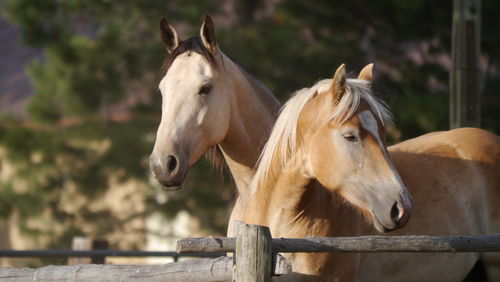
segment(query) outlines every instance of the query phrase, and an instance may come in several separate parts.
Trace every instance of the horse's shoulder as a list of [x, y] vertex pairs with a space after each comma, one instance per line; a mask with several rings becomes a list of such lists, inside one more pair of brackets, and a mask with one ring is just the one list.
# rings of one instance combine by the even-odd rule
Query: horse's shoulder
[[476, 128], [460, 128], [447, 131], [433, 132], [411, 139], [389, 147], [389, 150], [397, 153], [399, 151], [412, 152], [420, 154], [440, 155], [445, 157], [476, 160], [489, 162], [493, 161], [497, 162], [500, 161], [500, 137], [485, 130]]

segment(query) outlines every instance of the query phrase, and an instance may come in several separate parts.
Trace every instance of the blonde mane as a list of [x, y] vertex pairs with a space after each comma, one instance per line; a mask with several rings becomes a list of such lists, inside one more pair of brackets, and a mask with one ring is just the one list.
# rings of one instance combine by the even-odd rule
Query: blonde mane
[[[300, 113], [305, 105], [318, 93], [327, 90], [332, 83], [332, 79], [326, 79], [318, 82], [310, 88], [304, 88], [294, 93], [292, 97], [282, 108], [268, 140], [261, 154], [257, 163], [257, 169], [251, 184], [251, 191], [254, 192], [269, 176], [273, 159], [278, 156], [281, 167], [285, 167], [289, 160], [292, 159], [296, 151], [298, 138], [297, 127], [298, 120]], [[366, 102], [372, 110], [377, 115], [384, 125], [392, 122], [392, 116], [388, 108], [385, 103], [373, 95], [370, 83], [364, 80], [356, 79], [346, 79], [346, 90], [339, 103], [336, 107], [332, 114], [331, 119], [339, 118], [341, 123], [349, 119], [357, 110], [362, 101]]]

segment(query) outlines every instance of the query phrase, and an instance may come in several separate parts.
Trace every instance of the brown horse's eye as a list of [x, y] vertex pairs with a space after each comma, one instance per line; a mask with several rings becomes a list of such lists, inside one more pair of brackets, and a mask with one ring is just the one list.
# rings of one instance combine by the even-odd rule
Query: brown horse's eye
[[206, 84], [202, 86], [199, 91], [198, 94], [202, 95], [206, 95], [211, 91], [212, 87], [210, 84]]
[[350, 134], [345, 134], [343, 135], [344, 139], [345, 139], [350, 142], [357, 142], [357, 138], [354, 135]]

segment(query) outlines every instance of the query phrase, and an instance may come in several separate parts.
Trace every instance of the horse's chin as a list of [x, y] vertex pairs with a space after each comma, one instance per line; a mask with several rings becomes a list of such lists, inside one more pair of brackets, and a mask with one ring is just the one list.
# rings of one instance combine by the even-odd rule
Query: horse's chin
[[176, 183], [171, 185], [165, 186], [167, 185], [161, 185], [161, 188], [165, 191], [176, 191], [181, 189], [182, 187], [182, 183]]
[[385, 233], [393, 231], [397, 229], [397, 227], [392, 228], [388, 228], [383, 225], [376, 215], [372, 213], [373, 223], [374, 228], [379, 232], [381, 233]]

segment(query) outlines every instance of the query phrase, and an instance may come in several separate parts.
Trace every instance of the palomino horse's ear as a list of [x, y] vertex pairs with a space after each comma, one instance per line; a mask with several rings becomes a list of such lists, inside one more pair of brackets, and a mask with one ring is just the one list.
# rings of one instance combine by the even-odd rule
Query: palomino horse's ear
[[372, 73], [374, 64], [372, 63], [367, 65], [366, 65], [361, 71], [358, 77], [358, 79], [367, 81], [371, 83], [372, 81]]
[[212, 53], [216, 53], [217, 47], [216, 39], [215, 35], [214, 26], [211, 16], [208, 14], [206, 14], [202, 25], [200, 31], [200, 36], [205, 47]]
[[346, 89], [346, 75], [345, 64], [342, 64], [336, 71], [333, 77], [332, 83], [331, 86], [330, 91], [333, 95], [335, 105], [336, 104], [338, 104], [342, 98], [343, 95]]
[[161, 37], [167, 51], [170, 53], [179, 45], [179, 42], [177, 34], [175, 30], [167, 21], [163, 16], [160, 21], [160, 25]]

